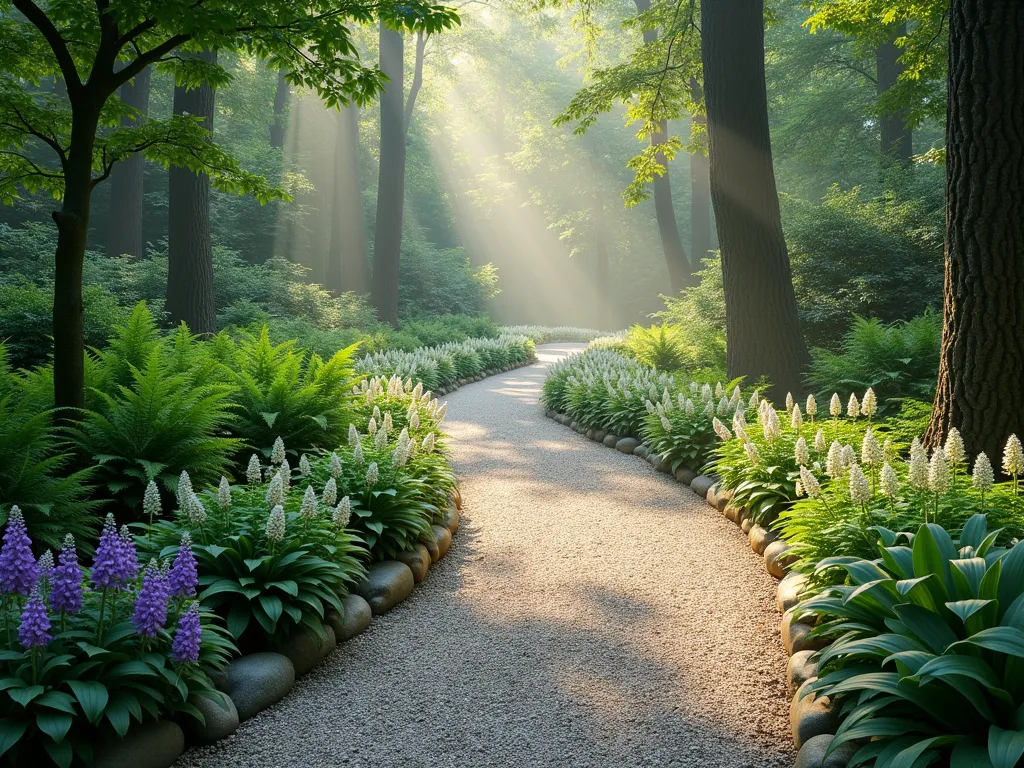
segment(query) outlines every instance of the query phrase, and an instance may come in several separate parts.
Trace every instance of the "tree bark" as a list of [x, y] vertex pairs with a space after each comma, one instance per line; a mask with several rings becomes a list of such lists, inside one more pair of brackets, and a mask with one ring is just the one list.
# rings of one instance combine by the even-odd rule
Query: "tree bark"
[[[652, 186], [657, 224], [668, 271], [671, 293], [676, 295], [685, 288], [696, 284], [696, 280], [693, 276], [693, 269], [687, 257], [679, 232], [674, 210], [668, 165], [664, 155], [659, 152], [657, 156], [658, 162], [664, 169], [664, 173], [654, 179]], [[658, 129], [650, 138], [651, 146], [656, 147], [664, 144], [667, 139], [667, 121], [659, 121]], [[649, 29], [642, 32], [645, 45], [654, 42], [658, 39], [658, 29]], [[634, 0], [638, 14], [647, 11], [651, 6], [650, 0]]]
[[946, 204], [944, 323], [937, 391], [926, 442], [930, 447], [943, 443], [951, 426], [959, 429], [970, 456], [983, 450], [998, 469], [1006, 438], [1012, 433], [1024, 438], [1024, 249], [1024, 5], [1014, 0], [952, 0], [949, 15]]
[[423, 68], [425, 55], [426, 35], [421, 31], [417, 34], [416, 43], [413, 77], [406, 103], [404, 115], [404, 129], [407, 136], [413, 118], [416, 101], [422, 85], [423, 77]]
[[286, 73], [282, 70], [279, 71], [273, 106], [274, 120], [269, 128], [270, 146], [274, 148], [283, 148], [285, 139], [287, 114], [286, 114], [290, 93], [290, 85], [286, 79]]
[[[172, 166], [169, 172], [169, 205], [168, 276], [166, 309], [173, 323], [185, 322], [194, 334], [216, 333], [216, 315], [213, 278], [213, 257], [210, 222], [210, 180], [206, 174], [198, 174], [188, 169]], [[215, 92], [213, 88], [205, 84], [189, 91], [180, 86], [174, 89], [173, 109], [175, 114], [187, 113], [202, 118], [202, 126], [212, 133]], [[198, 55], [208, 61], [216, 62], [216, 51], [206, 51]]]
[[398, 317], [398, 287], [404, 202], [405, 170], [404, 69], [404, 41], [401, 33], [387, 28], [381, 21], [380, 30], [380, 68], [389, 80], [380, 99], [380, 156], [377, 207], [373, 261], [371, 299], [381, 321], [396, 325]]
[[[698, 270], [702, 268], [702, 260], [707, 258], [712, 248], [710, 173], [709, 157], [703, 152], [693, 152], [690, 156], [691, 180], [691, 256], [693, 269]], [[703, 99], [702, 89], [696, 79], [691, 79], [690, 85], [693, 102], [698, 103]], [[702, 115], [694, 115], [692, 119], [696, 124], [706, 126], [706, 117]]]
[[765, 375], [771, 383], [770, 396], [777, 400], [787, 391], [800, 392], [808, 355], [799, 324], [787, 249], [783, 234], [771, 152], [764, 65], [764, 27], [763, 0], [718, 0], [701, 4], [705, 100], [709, 133], [710, 185], [720, 243], [727, 319], [727, 364], [729, 377], [745, 376], [749, 386]]
[[[108, 257], [127, 255], [139, 259], [145, 254], [142, 233], [143, 183], [144, 159], [142, 153], [135, 153], [117, 164], [110, 175], [110, 213], [106, 243], [106, 253]], [[146, 68], [133, 81], [125, 84], [120, 88], [120, 98], [126, 104], [138, 110], [145, 116], [148, 112], [150, 90], [151, 68]], [[122, 120], [122, 127], [139, 124], [127, 118]]]
[[[893, 165], [909, 166], [913, 155], [912, 128], [907, 124], [905, 111], [894, 113], [880, 113], [881, 158], [883, 167], [889, 167]], [[876, 49], [876, 71], [877, 93], [880, 97], [896, 84], [905, 67], [899, 60], [901, 51], [895, 44], [896, 39], [906, 34], [906, 25], [902, 24], [889, 40]]]
[[370, 273], [367, 255], [366, 228], [362, 204], [362, 189], [359, 176], [359, 109], [354, 105], [342, 107], [337, 116], [338, 130], [335, 152], [335, 189], [332, 214], [330, 254], [328, 264], [327, 287], [335, 293], [350, 291], [363, 295], [370, 291]]

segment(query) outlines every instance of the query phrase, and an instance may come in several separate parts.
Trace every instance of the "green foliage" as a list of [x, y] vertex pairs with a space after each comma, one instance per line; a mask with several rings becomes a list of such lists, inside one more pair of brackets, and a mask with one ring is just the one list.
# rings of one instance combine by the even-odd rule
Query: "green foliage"
[[692, 366], [695, 361], [688, 355], [689, 349], [683, 329], [679, 326], [665, 323], [646, 328], [637, 324], [630, 329], [626, 342], [636, 359], [645, 365], [665, 371], [675, 371]]
[[697, 273], [701, 279], [699, 285], [685, 289], [679, 297], [664, 297], [665, 309], [654, 316], [679, 328], [688, 345], [689, 373], [695, 379], [708, 382], [725, 379], [726, 364], [725, 307], [720, 255], [702, 260], [703, 269]]
[[830, 697], [843, 719], [830, 750], [852, 741], [862, 744], [853, 761], [858, 764], [884, 766], [943, 764], [959, 768], [969, 766], [1014, 766], [1024, 751], [1019, 729], [1019, 709], [1024, 702], [1024, 682], [1021, 678], [1024, 643], [1021, 621], [1024, 589], [1024, 548], [999, 549], [994, 546], [1000, 531], [989, 531], [984, 515], [975, 515], [967, 521], [956, 544], [944, 528], [934, 524], [922, 525], [914, 536], [877, 528], [879, 560], [837, 556], [820, 562], [818, 571], [840, 569], [849, 580], [799, 604], [795, 615], [810, 617], [819, 623], [813, 634], [835, 641], [819, 655], [818, 679], [809, 685], [806, 692]]
[[713, 427], [714, 409], [710, 399], [695, 406], [692, 399], [680, 397], [681, 404], [673, 405], [671, 398], [663, 398], [648, 416], [641, 429], [641, 434], [645, 443], [662, 458], [672, 472], [681, 467], [697, 471], [708, 459], [717, 441]]
[[927, 313], [908, 321], [886, 324], [877, 318], [867, 319], [857, 316], [843, 339], [840, 350], [835, 352], [820, 348], [812, 350], [812, 363], [808, 378], [810, 385], [821, 394], [836, 391], [845, 397], [851, 392], [873, 388], [880, 398], [883, 411], [893, 410], [901, 397], [929, 400], [933, 397], [938, 369], [942, 327], [941, 317], [934, 313]]

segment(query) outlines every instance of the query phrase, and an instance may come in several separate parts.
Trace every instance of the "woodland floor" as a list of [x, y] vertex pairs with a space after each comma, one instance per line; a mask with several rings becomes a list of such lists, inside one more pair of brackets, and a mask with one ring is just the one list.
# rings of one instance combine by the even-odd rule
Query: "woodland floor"
[[547, 366], [581, 345], [559, 344], [539, 347], [540, 363], [466, 386], [451, 395], [446, 425], [465, 504], [463, 521], [451, 550], [405, 603], [382, 617], [299, 682], [284, 701], [243, 724], [232, 738], [182, 756], [180, 766], [213, 766], [508, 767], [789, 768], [793, 761], [785, 680], [786, 658], [779, 640], [774, 583], [737, 528], [686, 488], [642, 461], [597, 444], [544, 417], [538, 401]]

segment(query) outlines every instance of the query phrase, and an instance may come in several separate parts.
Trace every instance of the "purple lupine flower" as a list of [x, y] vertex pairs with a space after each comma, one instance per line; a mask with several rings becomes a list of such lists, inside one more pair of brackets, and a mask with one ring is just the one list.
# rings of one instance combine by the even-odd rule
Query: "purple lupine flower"
[[54, 568], [51, 580], [51, 589], [50, 598], [52, 610], [69, 614], [77, 614], [82, 609], [82, 571], [79, 565], [73, 536], [69, 533], [64, 540], [62, 549], [59, 556], [59, 564]]
[[96, 551], [91, 575], [93, 583], [100, 589], [119, 588], [123, 586], [125, 581], [124, 555], [123, 543], [118, 535], [113, 515], [108, 512]]
[[192, 550], [192, 543], [190, 535], [186, 532], [182, 536], [180, 547], [169, 574], [169, 585], [171, 595], [177, 597], [194, 597], [196, 593], [198, 578], [196, 560]]
[[135, 547], [134, 540], [129, 531], [127, 525], [122, 525], [119, 536], [122, 550], [122, 558], [123, 576], [125, 582], [133, 580], [138, 576], [139, 568], [137, 551]]
[[197, 661], [199, 657], [202, 637], [202, 629], [198, 606], [198, 602], [193, 602], [185, 613], [180, 617], [172, 642], [172, 656], [177, 663], [189, 663]]
[[44, 604], [36, 590], [23, 608], [18, 634], [20, 644], [27, 649], [46, 646], [52, 639], [50, 633], [51, 623]]
[[154, 638], [164, 626], [167, 619], [167, 602], [169, 594], [169, 590], [165, 576], [154, 560], [146, 567], [143, 577], [143, 583], [135, 602], [135, 610], [132, 620], [138, 634], [146, 638]]
[[3, 539], [3, 544], [0, 548], [0, 593], [11, 595], [29, 596], [36, 587], [38, 579], [38, 567], [31, 549], [31, 543], [22, 514], [19, 508], [15, 505], [11, 509]]

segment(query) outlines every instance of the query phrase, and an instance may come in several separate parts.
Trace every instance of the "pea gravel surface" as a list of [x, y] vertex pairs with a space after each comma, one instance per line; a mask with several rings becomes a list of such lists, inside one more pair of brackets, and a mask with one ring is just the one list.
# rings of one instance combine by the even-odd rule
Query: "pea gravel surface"
[[688, 489], [638, 459], [597, 444], [546, 418], [538, 401], [547, 366], [583, 345], [555, 344], [538, 348], [539, 363], [471, 384], [452, 394], [446, 424], [464, 502], [463, 519], [452, 549], [409, 598], [299, 681], [286, 699], [241, 725], [236, 734], [212, 746], [188, 751], [177, 764], [183, 768], [234, 766], [554, 767], [685, 766], [695, 768], [790, 768], [795, 760], [789, 735], [784, 656], [774, 601], [775, 583], [737, 529]]

